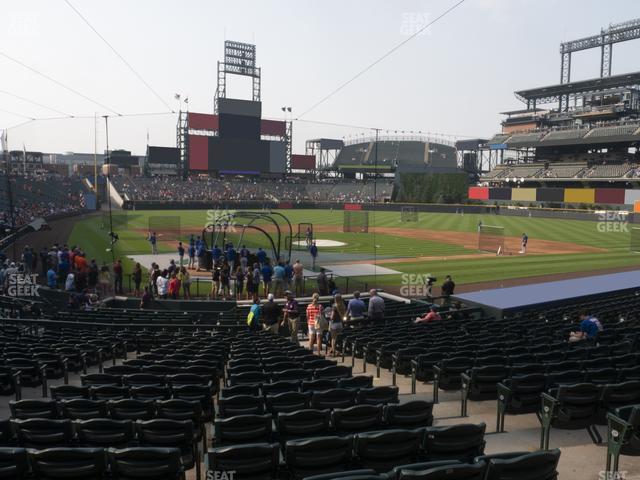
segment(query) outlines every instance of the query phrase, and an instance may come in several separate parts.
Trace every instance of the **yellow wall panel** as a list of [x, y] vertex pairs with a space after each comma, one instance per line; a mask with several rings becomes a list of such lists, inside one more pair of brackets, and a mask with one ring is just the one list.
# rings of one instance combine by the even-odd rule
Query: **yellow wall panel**
[[566, 188], [564, 191], [564, 203], [595, 203], [595, 189], [578, 189]]
[[512, 201], [536, 201], [536, 188], [513, 188], [511, 197]]

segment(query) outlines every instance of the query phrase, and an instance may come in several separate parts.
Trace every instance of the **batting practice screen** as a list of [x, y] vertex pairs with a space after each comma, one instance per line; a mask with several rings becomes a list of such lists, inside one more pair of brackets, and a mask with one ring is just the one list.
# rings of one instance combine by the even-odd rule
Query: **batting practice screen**
[[640, 253], [640, 227], [633, 227], [633, 225], [630, 229], [630, 251], [634, 253]]
[[417, 222], [419, 219], [417, 208], [412, 206], [405, 206], [401, 208], [401, 222]]
[[505, 240], [504, 227], [499, 226], [481, 225], [478, 229], [478, 250], [496, 253], [504, 252]]
[[367, 233], [369, 225], [369, 212], [361, 210], [344, 210], [343, 232], [362, 233]]

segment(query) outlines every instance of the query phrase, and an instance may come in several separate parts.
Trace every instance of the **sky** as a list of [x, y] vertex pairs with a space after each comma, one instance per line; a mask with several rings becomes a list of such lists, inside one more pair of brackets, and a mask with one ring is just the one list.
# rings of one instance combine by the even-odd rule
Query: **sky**
[[[257, 63], [262, 70], [262, 109], [264, 118], [284, 119], [281, 106], [292, 107], [294, 153], [303, 153], [306, 139], [324, 137], [350, 140], [373, 133], [371, 128], [382, 128], [382, 134], [415, 131], [436, 133], [444, 138], [489, 137], [500, 129], [500, 112], [522, 108], [513, 91], [559, 83], [560, 70], [559, 43], [598, 33], [603, 26], [640, 17], [640, 1], [631, 0], [467, 0], [311, 111], [312, 106], [453, 5], [459, 0], [235, 0], [231, 1], [203, 0], [67, 0], [136, 72], [132, 71], [77, 14], [65, 0], [1, 0], [0, 15], [0, 129], [8, 128], [9, 148], [49, 152], [102, 152], [106, 146], [104, 115], [109, 115], [109, 147], [145, 154], [148, 136], [151, 145], [176, 146], [176, 93], [189, 98], [189, 111], [213, 113], [217, 61], [222, 59], [224, 39], [257, 44]], [[613, 47], [613, 74], [640, 70], [640, 39]], [[572, 81], [599, 76], [599, 49], [572, 55]], [[247, 77], [230, 77], [227, 97], [250, 98], [251, 90]], [[38, 75], [24, 65], [49, 77]]]

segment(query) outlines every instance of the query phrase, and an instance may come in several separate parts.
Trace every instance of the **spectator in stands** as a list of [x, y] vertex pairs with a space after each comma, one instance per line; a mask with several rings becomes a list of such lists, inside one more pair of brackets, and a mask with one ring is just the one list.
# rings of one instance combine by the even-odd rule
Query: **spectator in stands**
[[95, 291], [98, 283], [99, 272], [99, 268], [95, 259], [92, 259], [88, 267], [88, 283], [89, 289]]
[[240, 266], [242, 269], [243, 274], [247, 275], [248, 269], [248, 263], [249, 259], [248, 258], [249, 252], [244, 245], [240, 251]]
[[596, 341], [598, 335], [603, 329], [603, 328], [600, 322], [596, 317], [589, 315], [587, 311], [582, 311], [579, 316], [580, 322], [580, 330], [576, 332], [570, 332], [569, 341], [570, 343], [586, 340]]
[[256, 331], [260, 329], [261, 322], [260, 319], [261, 310], [260, 301], [259, 297], [256, 295], [253, 300], [253, 303], [248, 314], [247, 323], [250, 329]]
[[437, 321], [442, 319], [435, 305], [431, 305], [430, 309], [429, 310], [426, 314], [421, 317], [417, 317], [415, 321], [415, 323], [419, 324], [420, 323], [428, 323], [433, 321]]
[[220, 291], [220, 282], [221, 272], [220, 267], [216, 264], [214, 264], [211, 274], [212, 276], [212, 281], [211, 298], [217, 299]]
[[[189, 260], [188, 263], [188, 269], [194, 269], [195, 267], [195, 260], [196, 250], [195, 243], [190, 243], [188, 249]], [[191, 236], [191, 239], [193, 239], [193, 236]]]
[[223, 258], [222, 263], [220, 270], [220, 288], [223, 300], [226, 300], [230, 298], [230, 284], [231, 272], [229, 263], [227, 262], [226, 258]]
[[111, 282], [111, 276], [109, 268], [105, 261], [101, 267], [99, 278], [100, 294], [103, 298], [107, 296], [110, 290]]
[[161, 274], [161, 272], [157, 263], [153, 262], [151, 270], [149, 271], [151, 290], [155, 295], [158, 295], [157, 284], [157, 279]]
[[295, 295], [304, 295], [304, 268], [302, 264], [298, 258], [293, 265], [293, 277], [294, 289]]
[[133, 274], [132, 273], [134, 285], [134, 296], [139, 296], [141, 292], [140, 293], [140, 288], [142, 280], [142, 270], [141, 266], [139, 262], [137, 262], [134, 267]]
[[144, 291], [141, 298], [140, 305], [139, 309], [144, 309], [149, 307], [153, 297], [148, 286], [144, 286]]
[[74, 292], [75, 290], [75, 276], [73, 272], [69, 272], [67, 275], [65, 282], [65, 291], [68, 292]]
[[167, 270], [163, 270], [156, 280], [156, 284], [158, 293], [158, 297], [162, 299], [167, 299], [168, 289], [168, 283], [169, 281], [167, 277], [168, 273]]
[[183, 290], [183, 295], [185, 299], [191, 299], [190, 290], [191, 281], [190, 274], [186, 267], [182, 266], [179, 270], [178, 277], [181, 283]]
[[22, 254], [23, 269], [25, 274], [31, 274], [32, 270], [34, 256], [31, 249], [28, 245], [24, 247]]
[[40, 262], [41, 266], [41, 274], [43, 278], [46, 278], [47, 272], [49, 267], [48, 262], [48, 250], [46, 246], [43, 246], [39, 253]]
[[77, 291], [80, 292], [85, 292], [87, 289], [87, 274], [85, 270], [77, 270], [75, 273], [75, 286]]
[[114, 280], [114, 293], [117, 295], [123, 295], [123, 268], [121, 260], [117, 259], [113, 266]]
[[179, 258], [179, 264], [180, 268], [183, 264], [183, 261], [185, 253], [185, 249], [182, 242], [180, 241], [178, 245], [177, 251]]
[[285, 289], [286, 273], [282, 262], [278, 262], [275, 266], [273, 270], [273, 279], [274, 287], [273, 289], [276, 297], [282, 296]]
[[289, 260], [287, 260], [284, 265], [285, 275], [285, 281], [284, 279], [285, 286], [285, 290], [289, 290], [292, 288], [293, 272], [293, 268], [291, 265]]
[[181, 285], [180, 281], [175, 272], [172, 272], [168, 284], [168, 293], [169, 297], [175, 300], [179, 298], [179, 296]]
[[178, 270], [174, 260], [172, 259], [171, 259], [167, 268], [168, 274], [169, 272], [169, 277]]
[[360, 297], [360, 292], [356, 290], [353, 293], [353, 298], [348, 302], [347, 309], [347, 320], [349, 323], [356, 324], [361, 322], [364, 318], [364, 313], [366, 310], [366, 306]]
[[317, 343], [318, 354], [320, 354], [322, 349], [322, 331], [317, 321], [322, 311], [322, 307], [319, 301], [319, 296], [317, 292], [312, 295], [312, 301], [308, 305], [306, 311], [307, 324], [309, 339], [309, 350], [313, 352], [315, 343]]
[[52, 289], [56, 289], [58, 285], [58, 279], [57, 274], [54, 269], [53, 266], [50, 266], [47, 272], [46, 279], [47, 277], [47, 283], [48, 287]]
[[59, 259], [57, 271], [58, 271], [59, 283], [60, 285], [64, 285], [67, 276], [69, 272], [70, 266], [68, 261], [68, 257], [64, 255], [60, 255], [60, 259]]
[[326, 274], [326, 270], [324, 268], [320, 268], [320, 271], [317, 277], [317, 283], [318, 291], [320, 296], [324, 296], [329, 295], [329, 288], [328, 279]]
[[299, 307], [298, 303], [295, 299], [291, 291], [285, 292], [286, 300], [281, 326], [288, 325], [290, 333], [291, 342], [297, 345], [299, 344], [298, 333]]
[[385, 306], [384, 300], [380, 297], [375, 289], [370, 289], [370, 296], [368, 308], [368, 321], [376, 322], [384, 320], [384, 316]]
[[264, 330], [268, 331], [273, 334], [277, 334], [279, 326], [281, 310], [279, 305], [274, 301], [274, 295], [270, 293], [267, 297], [267, 301], [262, 307], [262, 314], [264, 325]]
[[259, 288], [261, 280], [261, 274], [260, 270], [259, 265], [258, 263], [254, 263], [253, 266], [253, 270], [251, 278], [252, 286], [252, 292], [254, 296], [254, 297], [259, 295]]
[[[241, 300], [242, 298], [244, 287], [245, 275], [243, 267], [239, 264], [236, 268], [234, 276], [234, 282], [235, 294], [236, 300]], [[242, 257], [245, 258], [247, 257]]]
[[263, 282], [263, 290], [265, 295], [268, 295], [270, 293], [273, 271], [273, 270], [268, 260], [266, 260], [261, 270]]
[[316, 266], [316, 263], [318, 255], [318, 248], [315, 241], [313, 241], [309, 249], [310, 254], [312, 258], [312, 270], [315, 270]]
[[441, 287], [441, 295], [445, 297], [442, 305], [448, 305], [450, 301], [450, 297], [454, 294], [455, 287], [455, 283], [453, 281], [451, 276], [447, 275]]
[[336, 343], [338, 334], [342, 331], [344, 326], [343, 322], [347, 319], [347, 308], [340, 293], [334, 294], [334, 302], [329, 321], [329, 329], [331, 336], [331, 349], [329, 353], [331, 357], [336, 357]]

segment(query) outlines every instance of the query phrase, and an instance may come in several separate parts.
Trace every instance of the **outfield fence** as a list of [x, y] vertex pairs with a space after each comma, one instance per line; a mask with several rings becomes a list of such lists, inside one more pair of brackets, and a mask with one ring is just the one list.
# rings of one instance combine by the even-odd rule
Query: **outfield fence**
[[[362, 211], [402, 212], [403, 208], [410, 207], [418, 213], [440, 213], [494, 215], [540, 218], [566, 219], [590, 221], [598, 221], [602, 211], [629, 212], [628, 219], [630, 223], [640, 223], [640, 216], [632, 213], [633, 207], [629, 206], [627, 210], [623, 209], [599, 209], [595, 210], [562, 208], [534, 207], [522, 207], [510, 205], [468, 204], [426, 204], [404, 203], [362, 203]], [[131, 210], [153, 210], [157, 209], [168, 210], [211, 209], [229, 210], [240, 209], [322, 209], [343, 211], [345, 203], [339, 202], [301, 202], [297, 203], [285, 202], [273, 202], [269, 203], [245, 201], [239, 202], [230, 201], [220, 202], [200, 201], [178, 202], [145, 201], [125, 202], [124, 208]]]

